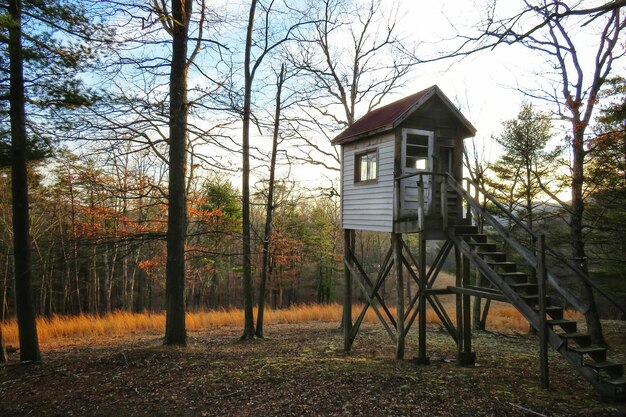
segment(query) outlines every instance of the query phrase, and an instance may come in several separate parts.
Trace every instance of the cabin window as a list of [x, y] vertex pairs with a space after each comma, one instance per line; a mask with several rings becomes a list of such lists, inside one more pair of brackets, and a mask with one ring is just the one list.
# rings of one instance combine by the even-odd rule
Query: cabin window
[[355, 157], [355, 183], [372, 183], [377, 181], [378, 167], [378, 153], [376, 148], [365, 152], [356, 154]]
[[429, 158], [428, 152], [429, 148], [429, 136], [426, 135], [406, 133], [406, 152], [405, 167], [414, 170], [429, 170], [428, 162]]

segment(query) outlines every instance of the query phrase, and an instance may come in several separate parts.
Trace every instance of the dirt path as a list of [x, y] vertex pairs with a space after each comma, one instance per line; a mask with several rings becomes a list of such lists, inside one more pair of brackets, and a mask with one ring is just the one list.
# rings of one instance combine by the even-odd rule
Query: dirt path
[[[334, 324], [270, 325], [267, 330], [269, 339], [246, 343], [235, 343], [239, 329], [191, 333], [188, 348], [165, 348], [157, 335], [146, 334], [104, 341], [91, 345], [82, 343], [44, 351], [44, 363], [40, 365], [10, 365], [0, 369], [0, 416], [348, 416], [528, 416], [540, 414], [552, 416], [626, 416], [626, 406], [598, 403], [590, 385], [581, 379], [557, 356], [551, 355], [552, 391], [545, 391], [538, 388], [537, 345], [533, 339], [484, 333], [474, 336], [479, 365], [471, 368], [458, 368], [455, 363], [456, 348], [449, 336], [434, 329], [428, 332], [428, 350], [432, 362], [430, 366], [416, 367], [409, 361], [393, 361], [394, 349], [379, 326], [366, 325], [357, 339], [352, 354], [341, 352], [341, 335]], [[409, 348], [416, 347], [416, 340], [410, 336]], [[617, 324], [615, 332], [624, 333], [624, 326]], [[414, 353], [409, 349], [407, 358]]]

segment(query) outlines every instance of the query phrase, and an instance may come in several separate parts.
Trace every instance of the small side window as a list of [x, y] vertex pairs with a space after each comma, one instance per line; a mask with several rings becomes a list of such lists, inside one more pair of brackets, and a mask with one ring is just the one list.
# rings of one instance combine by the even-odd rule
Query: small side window
[[355, 183], [375, 183], [377, 179], [378, 162], [377, 164], [378, 154], [377, 149], [373, 149], [355, 155]]

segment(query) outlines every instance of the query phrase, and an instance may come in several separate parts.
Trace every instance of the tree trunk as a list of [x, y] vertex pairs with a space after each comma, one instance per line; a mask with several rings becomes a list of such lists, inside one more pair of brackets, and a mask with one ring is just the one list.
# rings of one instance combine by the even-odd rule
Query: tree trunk
[[10, 261], [9, 256], [5, 256], [5, 260], [4, 277], [3, 282], [2, 305], [0, 315], [0, 322], [4, 322], [6, 318], [7, 318], [9, 314], [9, 310], [7, 296], [8, 281], [9, 273], [9, 267]]
[[254, 339], [255, 333], [253, 311], [253, 298], [251, 264], [251, 244], [250, 221], [250, 188], [249, 184], [250, 168], [250, 150], [249, 145], [250, 127], [252, 82], [251, 63], [251, 51], [254, 19], [257, 1], [251, 0], [245, 48], [245, 61], [244, 65], [245, 79], [245, 84], [243, 114], [242, 149], [242, 208], [243, 274], [244, 318], [244, 327], [242, 339]]
[[112, 310], [113, 305], [112, 304], [112, 300], [115, 272], [115, 268], [117, 261], [118, 248], [117, 244], [113, 243], [113, 253], [112, 255], [110, 271], [106, 271], [109, 276], [108, 281], [108, 285], [106, 290], [107, 292], [107, 311], [109, 314]]
[[317, 303], [319, 304], [323, 303], [323, 291], [324, 287], [323, 282], [324, 272], [322, 263], [322, 259], [321, 258], [318, 262], [318, 276], [317, 297]]
[[108, 251], [107, 244], [104, 244], [105, 248], [103, 252], [104, 274], [103, 296], [105, 303], [105, 313], [111, 313], [111, 302], [109, 292], [111, 277], [109, 265], [109, 256]]
[[166, 291], [166, 316], [165, 345], [186, 345], [186, 338], [184, 294], [185, 278], [185, 262], [184, 257], [186, 222], [186, 200], [185, 173], [188, 105], [187, 100], [187, 47], [189, 23], [192, 10], [192, 0], [173, 0], [172, 5], [172, 17], [171, 21], [172, 35], [172, 54], [170, 78], [169, 160], [168, 228], [167, 233]]
[[256, 336], [262, 338], [263, 336], [264, 313], [265, 301], [267, 296], [266, 285], [270, 272], [270, 242], [272, 231], [272, 221], [274, 209], [273, 199], [274, 195], [275, 169], [276, 165], [281, 109], [281, 95], [284, 78], [285, 66], [283, 63], [277, 82], [274, 128], [272, 146], [272, 151], [270, 165], [270, 171], [266, 212], [266, 217], [263, 246], [263, 260], [261, 280], [259, 290], [258, 311], [257, 315]]
[[122, 259], [122, 266], [121, 264], [122, 269], [121, 273], [122, 277], [121, 289], [122, 301], [122, 309], [125, 311], [129, 311], [129, 295], [128, 288], [129, 284], [128, 263], [128, 258], [129, 254], [125, 254]]
[[8, 356], [5, 347], [2, 334], [2, 325], [0, 321], [0, 364], [2, 364], [8, 362]]
[[93, 309], [92, 314], [98, 315], [100, 310], [100, 293], [99, 278], [97, 270], [97, 255], [96, 253], [97, 249], [95, 245], [94, 245], [92, 253], [92, 266], [91, 270], [93, 285]]
[[12, 192], [14, 259], [16, 306], [20, 346], [20, 360], [25, 361], [40, 361], [40, 354], [36, 326], [36, 319], [31, 284], [31, 252], [29, 230], [29, 216], [27, 170], [27, 146], [22, 46], [21, 17], [21, 0], [9, 0], [9, 11], [12, 21], [9, 27], [10, 85], [10, 106], [12, 169]]
[[[584, 274], [588, 274], [588, 262], [585, 250], [583, 227], [584, 202], [583, 195], [584, 167], [584, 160], [585, 152], [583, 142], [583, 132], [576, 132], [574, 135], [574, 140], [572, 148], [573, 152], [572, 175], [572, 205], [571, 210], [570, 223], [572, 254], [574, 261]], [[601, 345], [606, 345], [603, 335], [602, 326], [593, 294], [593, 289], [589, 284], [583, 281], [581, 294], [583, 303], [588, 306], [588, 310], [585, 315], [588, 333], [590, 334], [593, 343]]]
[[[76, 215], [75, 196], [72, 176], [68, 173], [71, 208], [71, 222], [72, 242], [74, 274], [74, 283], [76, 287], [76, 295], [78, 314], [82, 313], [82, 309], [80, 293], [79, 272], [79, 265], [78, 236], [76, 224]], [[70, 268], [68, 264], [68, 272]]]
[[148, 285], [148, 292], [147, 296], [148, 300], [148, 311], [150, 314], [153, 310], [152, 299], [152, 276], [148, 275], [147, 277]]

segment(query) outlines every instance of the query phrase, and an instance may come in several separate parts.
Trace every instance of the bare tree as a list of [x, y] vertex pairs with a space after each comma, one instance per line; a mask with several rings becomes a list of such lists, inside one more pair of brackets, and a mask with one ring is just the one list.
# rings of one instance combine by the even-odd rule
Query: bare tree
[[[571, 176], [571, 202], [562, 201], [555, 195], [551, 195], [569, 214], [568, 223], [572, 257], [583, 272], [588, 273], [588, 262], [585, 246], [586, 227], [583, 221], [585, 206], [585, 162], [590, 152], [588, 129], [597, 101], [600, 90], [610, 74], [616, 61], [624, 56], [624, 50], [620, 49], [619, 41], [626, 25], [621, 10], [626, 1], [610, 1], [592, 8], [585, 8], [582, 1], [569, 5], [559, 0], [544, 0], [535, 2], [524, 1], [522, 9], [517, 13], [501, 17], [496, 2], [490, 4], [476, 36], [463, 36], [461, 45], [450, 56], [466, 55], [503, 44], [518, 44], [544, 58], [553, 72], [544, 72], [542, 77], [551, 82], [551, 87], [532, 90], [525, 88], [524, 93], [534, 98], [545, 100], [553, 105], [557, 113], [568, 125], [567, 143], [571, 154], [570, 168]], [[587, 282], [583, 282], [583, 302], [587, 305], [586, 320], [593, 342], [604, 343], [600, 321], [591, 287]], [[587, 36], [596, 35], [596, 50], [588, 59], [577, 36], [582, 30]]]
[[[258, 29], [255, 31], [255, 21], [257, 9], [257, 0], [251, 0], [245, 44], [244, 63], [244, 86], [243, 107], [241, 112], [243, 124], [242, 133], [242, 201], [243, 281], [244, 303], [244, 331], [241, 339], [253, 339], [255, 335], [253, 312], [253, 299], [251, 257], [250, 204], [250, 129], [252, 118], [252, 99], [254, 78], [265, 58], [282, 45], [292, 40], [294, 31], [311, 23], [307, 15], [303, 14], [292, 24], [288, 24], [285, 30], [273, 26], [272, 13], [277, 6], [273, 1], [266, 5], [260, 4], [264, 19]], [[259, 37], [254, 36], [256, 31], [261, 32]], [[290, 10], [286, 2], [286, 9]]]
[[170, 81], [169, 138], [169, 169], [167, 245], [166, 280], [166, 314], [165, 345], [186, 345], [184, 289], [185, 285], [185, 239], [187, 222], [185, 173], [187, 140], [187, 122], [189, 107], [187, 100], [187, 76], [189, 63], [187, 53], [188, 33], [193, 4], [193, 0], [172, 0], [171, 19], [163, 21], [172, 38], [172, 51]]
[[[295, 117], [286, 117], [295, 138], [303, 145], [290, 157], [334, 170], [339, 170], [339, 155], [337, 150], [330, 147], [329, 140], [338, 132], [353, 124], [359, 116], [378, 106], [385, 98], [404, 86], [407, 76], [418, 61], [399, 33], [398, 3], [393, 3], [390, 11], [381, 12], [387, 4], [381, 0], [370, 0], [351, 2], [340, 0], [324, 0], [315, 4], [317, 23], [308, 31], [302, 33], [298, 48], [290, 49], [287, 57], [292, 67], [301, 74], [298, 86], [302, 96], [298, 112], [308, 114], [309, 118]], [[321, 132], [324, 136], [323, 140], [315, 140]]]
[[244, 102], [242, 116], [243, 121], [242, 144], [242, 199], [243, 263], [244, 319], [244, 327], [242, 339], [253, 339], [255, 336], [253, 313], [251, 255], [250, 212], [250, 187], [249, 183], [250, 173], [250, 127], [251, 105], [252, 85], [254, 74], [256, 67], [251, 67], [251, 53], [253, 38], [254, 21], [256, 12], [257, 0], [251, 0], [245, 46], [245, 55], [244, 72], [245, 76], [244, 97]]
[[259, 287], [259, 297], [256, 330], [256, 337], [263, 337], [264, 315], [265, 300], [267, 296], [266, 286], [268, 278], [270, 274], [270, 249], [272, 230], [272, 224], [274, 209], [274, 191], [277, 155], [279, 136], [280, 120], [282, 104], [281, 97], [285, 74], [285, 65], [283, 64], [279, 73], [276, 85], [277, 85], [274, 121], [274, 128], [272, 142], [271, 159], [269, 169], [269, 178], [267, 194], [266, 213], [265, 225], [263, 239], [263, 249], [261, 279]]

